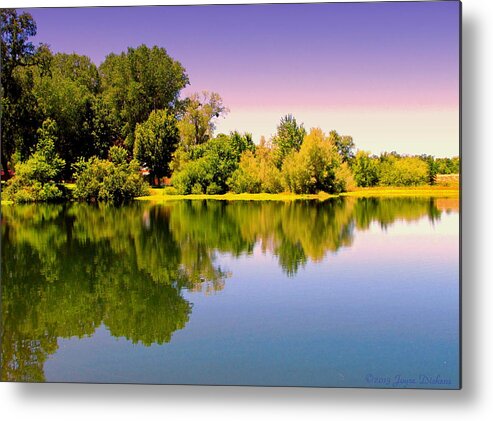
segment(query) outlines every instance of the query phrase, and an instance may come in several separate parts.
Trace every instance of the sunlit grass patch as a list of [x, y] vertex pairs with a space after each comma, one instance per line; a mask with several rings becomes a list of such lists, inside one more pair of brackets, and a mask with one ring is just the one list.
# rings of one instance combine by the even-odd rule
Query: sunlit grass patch
[[306, 200], [325, 200], [332, 197], [336, 197], [336, 195], [332, 195], [322, 192], [318, 194], [306, 194], [300, 195], [289, 193], [280, 193], [276, 194], [264, 193], [253, 194], [249, 193], [240, 193], [242, 194], [229, 193], [217, 195], [198, 194], [184, 195], [167, 195], [153, 189], [151, 189], [151, 195], [137, 198], [139, 200], [144, 200], [156, 202], [160, 202], [178, 200], [202, 200], [206, 199], [215, 200], [238, 201], [283, 201]]
[[459, 191], [458, 186], [454, 188], [452, 187], [435, 185], [437, 186], [397, 187], [381, 187], [359, 188], [351, 192], [342, 193], [341, 196], [356, 197], [397, 196], [413, 196], [436, 197], [459, 197]]
[[166, 194], [163, 189], [150, 189], [150, 195], [137, 198], [139, 200], [158, 202], [174, 201], [179, 200], [203, 200], [207, 199], [214, 200], [239, 201], [284, 201], [307, 200], [318, 200], [322, 201], [327, 199], [341, 196], [348, 197], [367, 197], [400, 196], [442, 197], [459, 197], [459, 189], [441, 186], [418, 186], [416, 187], [383, 187], [359, 188], [351, 192], [342, 193], [338, 195], [321, 192], [317, 194], [307, 194], [279, 193], [275, 194], [265, 193], [243, 193], [239, 194], [229, 193], [217, 195], [197, 194], [184, 195]]

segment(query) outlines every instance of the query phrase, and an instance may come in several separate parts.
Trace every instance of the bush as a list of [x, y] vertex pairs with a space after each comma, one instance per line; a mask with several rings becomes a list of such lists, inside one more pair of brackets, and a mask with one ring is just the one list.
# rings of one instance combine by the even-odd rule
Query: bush
[[205, 184], [209, 182], [205, 168], [205, 162], [191, 161], [185, 165], [182, 170], [176, 173], [172, 177], [172, 183], [179, 194], [192, 194], [192, 189], [196, 192], [204, 193], [203, 192], [201, 181]]
[[194, 184], [191, 190], [191, 193], [194, 194], [203, 194], [203, 188], [201, 184], [197, 182], [197, 183]]
[[233, 173], [238, 168], [238, 164], [241, 154], [246, 150], [251, 150], [253, 144], [249, 135], [241, 135], [234, 131], [230, 136], [222, 135], [208, 141], [204, 144], [195, 146], [188, 152], [186, 156], [181, 156], [180, 170], [174, 173], [172, 177], [172, 182], [180, 194], [202, 194], [206, 192], [209, 194], [220, 194], [228, 192], [228, 181]]
[[55, 152], [55, 140], [56, 124], [52, 119], [48, 119], [43, 122], [42, 126], [38, 131], [39, 139], [35, 150], [31, 156], [24, 162], [20, 162], [15, 165], [15, 176], [9, 180], [3, 193], [4, 199], [16, 202], [54, 201], [63, 199], [67, 192], [65, 188], [58, 183], [61, 181], [61, 174], [66, 162]]
[[228, 181], [228, 185], [231, 190], [236, 193], [258, 193], [262, 192], [275, 193], [282, 191], [281, 174], [275, 164], [275, 159], [273, 155], [273, 151], [263, 145], [259, 145], [255, 150], [255, 154], [249, 149], [242, 154], [239, 165]]
[[148, 187], [143, 177], [140, 173], [139, 165], [137, 161], [133, 160], [127, 163], [128, 154], [126, 150], [120, 147], [115, 146], [110, 149], [109, 160], [104, 160], [96, 157], [92, 157], [87, 161], [82, 160], [74, 165], [76, 184], [73, 194], [76, 199], [90, 201], [98, 200], [103, 201], [122, 202], [148, 193]]
[[221, 194], [221, 188], [215, 183], [213, 182], [207, 186], [206, 190], [206, 194], [214, 195], [215, 194]]
[[262, 185], [259, 172], [259, 165], [254, 155], [251, 151], [247, 151], [242, 154], [238, 168], [233, 173], [228, 181], [228, 185], [231, 190], [236, 193], [260, 193]]
[[174, 187], [170, 186], [163, 188], [163, 194], [166, 195], [177, 195], [178, 193], [177, 189]]

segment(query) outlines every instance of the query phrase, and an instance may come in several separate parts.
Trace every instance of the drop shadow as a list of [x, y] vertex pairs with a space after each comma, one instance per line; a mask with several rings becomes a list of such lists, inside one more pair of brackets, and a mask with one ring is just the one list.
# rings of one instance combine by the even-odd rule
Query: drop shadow
[[56, 403], [62, 400], [69, 403], [80, 403], [88, 401], [103, 403], [116, 403], [127, 401], [135, 403], [162, 402], [163, 406], [170, 404], [199, 405], [205, 408], [220, 405], [224, 408], [240, 405], [282, 405], [286, 407], [304, 406], [308, 404], [325, 408], [352, 405], [356, 402], [371, 408], [385, 404], [387, 408], [402, 409], [403, 405], [419, 405], [426, 408], [440, 406], [446, 403], [449, 408], [471, 406], [478, 398], [480, 369], [478, 340], [479, 310], [475, 304], [479, 301], [479, 250], [480, 244], [475, 240], [480, 237], [479, 196], [481, 169], [475, 163], [480, 161], [481, 147], [478, 135], [479, 61], [478, 23], [474, 16], [463, 16], [462, 43], [462, 153], [462, 213], [462, 355], [463, 389], [458, 391], [344, 389], [292, 388], [204, 386], [104, 385], [90, 384], [11, 384], [20, 400], [33, 402], [44, 401]]

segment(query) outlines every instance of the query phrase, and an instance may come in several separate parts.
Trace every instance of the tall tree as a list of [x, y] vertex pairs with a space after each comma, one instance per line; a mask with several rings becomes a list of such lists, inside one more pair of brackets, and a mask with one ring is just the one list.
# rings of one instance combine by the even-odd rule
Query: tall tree
[[15, 151], [23, 148], [23, 141], [35, 138], [36, 128], [35, 103], [30, 91], [32, 83], [30, 77], [23, 77], [21, 70], [29, 68], [38, 64], [42, 64], [44, 56], [43, 52], [48, 48], [44, 46], [36, 47], [29, 39], [35, 35], [37, 30], [35, 22], [30, 14], [25, 12], [19, 15], [15, 9], [1, 9], [0, 14], [1, 42], [1, 114], [2, 140], [1, 163], [7, 179], [9, 175], [7, 170], [11, 159]]
[[55, 150], [56, 136], [57, 129], [56, 124], [53, 120], [48, 119], [43, 122], [42, 127], [38, 129], [38, 134], [39, 140], [33, 153], [26, 161], [17, 163], [15, 167], [15, 176], [8, 181], [5, 190], [5, 197], [9, 200], [20, 202], [59, 200], [63, 195], [63, 191], [59, 188], [58, 184], [61, 180], [61, 171], [65, 165], [65, 161], [59, 157]]
[[165, 110], [152, 111], [148, 119], [142, 124], [138, 123], [135, 130], [134, 156], [140, 163], [148, 166], [152, 178], [165, 176], [169, 175], [169, 164], [179, 141], [179, 135], [175, 117], [169, 112]]
[[341, 157], [343, 163], [344, 162], [351, 163], [355, 156], [354, 150], [355, 146], [352, 136], [343, 135], [339, 135], [336, 131], [332, 131], [329, 133], [329, 137], [333, 140], [337, 148], [338, 152]]
[[204, 91], [201, 93], [194, 93], [185, 99], [182, 115], [179, 124], [180, 134], [182, 143], [186, 149], [194, 145], [202, 144], [213, 137], [216, 120], [222, 115], [226, 114], [228, 110], [224, 105], [221, 97], [217, 93]]
[[99, 68], [100, 73], [103, 98], [111, 110], [112, 118], [119, 130], [119, 134], [126, 142], [127, 148], [133, 150], [134, 134], [136, 124], [145, 122], [152, 111], [160, 109], [173, 109], [177, 106], [179, 93], [189, 82], [185, 69], [180, 63], [168, 55], [166, 49], [155, 46], [150, 48], [144, 44], [136, 48], [130, 48], [125, 52], [119, 55], [109, 54]]
[[111, 133], [103, 133], [109, 137], [103, 140], [100, 132], [98, 132], [99, 126], [95, 127], [95, 123], [101, 124], [101, 117], [97, 99], [100, 91], [100, 82], [97, 68], [88, 57], [75, 54], [66, 54], [58, 53], [53, 56], [50, 62], [49, 72], [43, 74], [37, 68], [34, 72], [33, 92], [36, 98], [39, 110], [44, 118], [51, 118], [57, 122], [58, 129], [57, 138], [58, 136], [57, 150], [66, 162], [68, 168], [81, 157], [88, 158], [94, 155], [105, 155], [110, 145], [103, 142], [110, 143]]
[[302, 123], [299, 126], [296, 120], [290, 113], [282, 118], [277, 128], [277, 132], [272, 139], [272, 143], [274, 151], [274, 157], [276, 165], [279, 169], [281, 168], [284, 160], [292, 151], [299, 151], [306, 133]]

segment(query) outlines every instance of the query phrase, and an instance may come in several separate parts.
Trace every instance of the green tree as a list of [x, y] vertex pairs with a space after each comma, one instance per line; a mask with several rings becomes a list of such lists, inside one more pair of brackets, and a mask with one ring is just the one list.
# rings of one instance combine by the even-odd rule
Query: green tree
[[35, 100], [31, 92], [32, 86], [32, 77], [29, 70], [34, 66], [43, 66], [47, 46], [35, 46], [29, 39], [36, 35], [37, 29], [36, 24], [31, 15], [25, 12], [19, 15], [15, 9], [0, 9], [1, 48], [0, 54], [1, 64], [1, 85], [0, 89], [1, 107], [1, 164], [5, 172], [5, 179], [9, 178], [8, 168], [12, 157], [17, 150], [26, 155], [34, 140], [38, 123], [36, 115], [36, 107]]
[[4, 192], [6, 199], [21, 202], [44, 201], [49, 201], [61, 199], [63, 195], [63, 190], [58, 183], [61, 181], [61, 172], [66, 162], [59, 157], [55, 150], [56, 134], [57, 129], [56, 124], [53, 120], [47, 119], [38, 131], [39, 140], [35, 150], [28, 160], [16, 164], [15, 169], [15, 176], [8, 181]]
[[[101, 132], [97, 132], [102, 124], [100, 110], [101, 104], [96, 100], [100, 90], [99, 74], [97, 68], [91, 61], [89, 57], [75, 54], [67, 54], [57, 53], [51, 59], [48, 73], [44, 73], [37, 69], [34, 73], [34, 81], [33, 92], [36, 98], [40, 113], [47, 118], [56, 119], [58, 126], [58, 135], [57, 149], [60, 154], [67, 164], [67, 171], [78, 158], [88, 158], [94, 155], [106, 154], [109, 147], [108, 139], [102, 139]], [[112, 136], [108, 133], [108, 137]]]
[[454, 157], [452, 158], [436, 158], [435, 161], [437, 165], [437, 174], [459, 174], [460, 170], [460, 162], [459, 157]]
[[128, 48], [126, 52], [119, 54], [109, 54], [99, 68], [103, 99], [111, 111], [111, 117], [119, 132], [119, 136], [125, 140], [128, 148], [133, 151], [134, 135], [136, 124], [146, 122], [152, 110], [165, 109], [175, 109], [178, 103], [178, 97], [180, 92], [189, 82], [185, 69], [179, 62], [170, 57], [165, 49], [155, 46], [150, 48], [144, 44], [136, 48]]
[[302, 123], [299, 126], [296, 120], [291, 114], [289, 114], [281, 118], [280, 124], [278, 125], [276, 133], [272, 139], [272, 144], [274, 151], [274, 158], [276, 165], [279, 169], [281, 168], [284, 160], [292, 151], [299, 151], [306, 133]]
[[215, 194], [226, 193], [228, 190], [228, 181], [233, 173], [238, 167], [241, 155], [245, 150], [253, 150], [254, 146], [249, 134], [240, 134], [237, 132], [232, 132], [229, 136], [221, 134], [203, 144], [197, 145], [192, 148], [188, 151], [186, 160], [182, 163], [180, 171], [175, 171], [172, 177], [172, 182], [180, 194], [200, 193]]
[[378, 171], [378, 167], [377, 160], [371, 157], [369, 152], [359, 150], [356, 154], [352, 168], [354, 176], [356, 183], [359, 187], [371, 187], [377, 185], [379, 180]]
[[228, 181], [228, 185], [231, 190], [236, 193], [259, 193], [261, 192], [274, 193], [282, 192], [281, 173], [275, 165], [272, 156], [272, 151], [264, 146], [260, 145], [256, 147], [254, 152], [248, 148], [241, 156], [238, 168], [234, 171], [231, 177]]
[[231, 177], [228, 181], [228, 185], [231, 190], [236, 193], [260, 193], [262, 190], [262, 182], [259, 171], [259, 163], [256, 159], [254, 154], [249, 150], [242, 154], [238, 168], [233, 173]]
[[355, 146], [352, 136], [343, 135], [339, 135], [336, 131], [331, 131], [329, 134], [329, 138], [333, 141], [341, 158], [343, 163], [352, 163], [355, 156], [354, 152]]
[[179, 135], [177, 126], [175, 116], [165, 110], [158, 110], [152, 111], [148, 119], [143, 123], [138, 123], [135, 130], [134, 156], [142, 165], [146, 165], [150, 170], [152, 178], [157, 177], [169, 176], [169, 165], [175, 150], [179, 141]]
[[379, 166], [379, 181], [381, 185], [388, 186], [413, 186], [427, 184], [429, 179], [428, 166], [424, 161], [417, 157], [397, 157], [394, 155], [387, 156]]
[[224, 106], [222, 98], [217, 93], [204, 91], [201, 93], [194, 93], [184, 100], [183, 109], [181, 118], [178, 124], [180, 132], [181, 139], [183, 146], [187, 149], [195, 145], [203, 144], [213, 137], [217, 119], [227, 113], [228, 109]]
[[299, 152], [292, 152], [285, 160], [282, 169], [283, 180], [286, 188], [292, 192], [297, 193], [315, 193], [322, 191], [331, 193], [337, 191], [338, 187], [336, 183], [336, 170], [341, 166], [341, 159], [338, 154], [335, 144], [322, 132], [322, 129], [311, 129], [310, 133], [304, 139]]
[[419, 157], [427, 164], [428, 171], [428, 175], [427, 176], [428, 180], [428, 184], [432, 185], [436, 184], [438, 169], [438, 165], [434, 157], [432, 156], [423, 154]]

